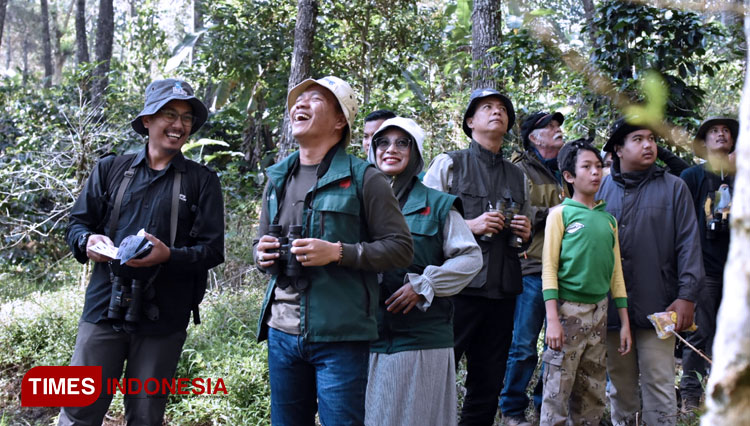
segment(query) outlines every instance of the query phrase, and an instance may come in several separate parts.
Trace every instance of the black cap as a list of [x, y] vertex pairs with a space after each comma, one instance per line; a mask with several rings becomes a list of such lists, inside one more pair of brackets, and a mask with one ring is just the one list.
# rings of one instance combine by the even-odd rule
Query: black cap
[[187, 82], [174, 79], [167, 79], [163, 80], [156, 80], [149, 84], [146, 90], [144, 108], [139, 114], [130, 124], [136, 132], [142, 135], [148, 135], [148, 130], [144, 127], [141, 117], [155, 114], [166, 104], [172, 100], [184, 100], [190, 103], [195, 121], [191, 128], [190, 135], [199, 130], [206, 120], [208, 115], [208, 111], [204, 104], [194, 96], [194, 92], [191, 86]]
[[739, 129], [739, 123], [735, 118], [718, 116], [716, 117], [711, 117], [705, 120], [700, 126], [697, 132], [696, 137], [693, 141], [693, 150], [696, 155], [702, 158], [706, 158], [705, 138], [708, 131], [712, 126], [719, 125], [724, 125], [728, 127], [733, 139], [733, 144], [730, 152], [733, 152], [736, 146]]
[[556, 120], [561, 126], [564, 121], [564, 115], [559, 112], [550, 113], [546, 112], [537, 112], [527, 116], [521, 126], [521, 136], [524, 149], [528, 150], [530, 146], [529, 134], [535, 130], [546, 127], [552, 120]]
[[507, 111], [508, 121], [507, 131], [510, 131], [515, 122], [515, 114], [512, 102], [509, 98], [496, 90], [491, 88], [482, 88], [472, 91], [470, 98], [469, 103], [464, 114], [462, 126], [464, 132], [468, 137], [472, 138], [472, 129], [467, 126], [467, 119], [473, 116], [475, 111], [476, 105], [481, 99], [492, 96], [498, 97], [505, 106]]
[[624, 117], [615, 121], [611, 127], [610, 136], [603, 148], [603, 151], [614, 153], [614, 149], [615, 145], [624, 145], [624, 138], [629, 134], [636, 131], [649, 128], [645, 126], [635, 125], [628, 123]]

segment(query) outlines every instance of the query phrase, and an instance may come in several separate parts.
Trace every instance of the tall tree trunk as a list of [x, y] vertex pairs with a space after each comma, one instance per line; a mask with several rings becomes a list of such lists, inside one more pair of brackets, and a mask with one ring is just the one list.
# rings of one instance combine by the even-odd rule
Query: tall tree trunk
[[[318, 10], [318, 5], [317, 0], [298, 0], [298, 12], [295, 30], [294, 47], [289, 80], [288, 81], [288, 91], [301, 81], [310, 76], [310, 69], [313, 52], [312, 48], [315, 32], [315, 23]], [[279, 150], [277, 156], [277, 160], [283, 159], [293, 150], [295, 142], [292, 135], [288, 111], [285, 109], [281, 132], [282, 138], [279, 144]]]
[[[193, 0], [193, 31], [194, 33], [204, 26], [203, 18], [204, 10], [204, 4], [203, 0]], [[200, 37], [196, 42], [194, 46], [192, 51], [191, 56], [195, 54], [198, 51], [201, 41]]]
[[64, 66], [69, 54], [63, 51], [61, 41], [62, 37], [67, 33], [68, 25], [76, 0], [70, 0], [69, 6], [68, 6], [62, 19], [62, 23], [61, 25], [58, 19], [58, 11], [56, 7], [52, 8], [50, 13], [52, 26], [51, 28], [54, 62], [54, 74], [53, 83], [58, 84], [62, 79], [62, 73]]
[[[745, 81], [740, 108], [740, 130], [736, 148], [736, 163], [737, 167], [731, 211], [731, 239], [729, 255], [724, 273], [724, 294], [718, 314], [716, 335], [714, 340], [713, 363], [708, 383], [706, 403], [708, 412], [701, 418], [701, 425], [734, 425], [747, 424], [750, 417], [750, 329], [747, 325], [750, 320], [750, 267], [747, 262], [747, 254], [750, 249], [750, 68], [746, 67]], [[744, 22], [746, 40], [750, 41], [750, 16], [746, 16]]]
[[86, 31], [86, 0], [76, 0], [76, 13], [75, 17], [76, 39], [76, 60], [78, 65], [79, 65], [89, 62], [89, 58], [88, 45]]
[[41, 4], [42, 35], [43, 56], [42, 54], [44, 70], [44, 87], [47, 88], [51, 86], [53, 74], [52, 53], [50, 35], [48, 5], [47, 0], [40, 0]]
[[22, 45], [23, 58], [22, 81], [22, 86], [25, 88], [28, 82], [29, 70], [29, 58], [30, 42], [28, 37], [23, 38]]
[[595, 34], [595, 29], [593, 25], [593, 21], [596, 9], [593, 0], [582, 0], [584, 11], [585, 20], [588, 27], [588, 34], [592, 48], [596, 48], [597, 44]]
[[104, 103], [104, 96], [106, 88], [108, 84], [108, 73], [110, 69], [110, 61], [112, 54], [114, 31], [114, 17], [113, 0], [100, 0], [99, 5], [99, 15], [96, 34], [96, 45], [95, 49], [97, 65], [93, 73], [92, 98], [95, 107], [101, 107]]
[[2, 38], [4, 27], [5, 18], [8, 1], [9, 0], [0, 0], [0, 43], [2, 42]]
[[501, 35], [501, 0], [475, 0], [472, 15], [472, 57], [474, 64], [472, 71], [472, 89], [483, 88], [497, 88], [498, 83], [493, 76], [492, 65], [498, 62], [496, 53], [489, 53], [488, 49], [500, 45]]

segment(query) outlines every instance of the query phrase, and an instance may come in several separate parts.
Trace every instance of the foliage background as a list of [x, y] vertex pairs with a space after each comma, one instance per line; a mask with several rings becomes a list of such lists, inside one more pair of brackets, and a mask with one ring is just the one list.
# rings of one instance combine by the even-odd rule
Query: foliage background
[[[293, 44], [297, 2], [290, 0], [132, 0], [115, 2], [114, 50], [104, 106], [93, 106], [86, 93], [93, 66], [74, 62], [75, 32], [68, 23], [73, 4], [68, 0], [50, 0], [52, 28], [56, 28], [60, 47], [51, 87], [44, 89], [39, 4], [23, 0], [9, 0], [2, 43], [0, 93], [0, 285], [0, 423], [48, 423], [55, 410], [20, 410], [18, 384], [23, 372], [35, 365], [64, 365], [70, 358], [88, 270], [73, 261], [63, 240], [67, 212], [100, 154], [141, 149], [144, 140], [130, 129], [129, 120], [139, 112], [146, 83], [154, 78], [177, 77], [188, 79], [212, 111], [208, 121], [187, 147], [186, 155], [217, 170], [225, 193], [227, 221], [227, 262], [212, 272], [204, 325], [192, 329], [177, 375], [224, 377], [231, 392], [227, 398], [183, 398], [170, 401], [167, 415], [172, 424], [267, 424], [268, 393], [264, 346], [253, 343], [263, 279], [253, 268], [248, 247], [258, 215], [258, 196], [264, 182], [262, 170], [273, 162], [281, 129]], [[492, 68], [499, 85], [514, 101], [520, 123], [526, 114], [539, 110], [560, 110], [567, 116], [563, 127], [567, 138], [592, 137], [599, 146], [606, 140], [609, 125], [620, 113], [612, 99], [592, 83], [591, 75], [601, 76], [630, 102], [644, 102], [639, 83], [648, 70], [657, 70], [667, 93], [664, 119], [691, 132], [707, 115], [737, 115], [746, 53], [740, 18], [719, 6], [734, 2], [706, 1], [697, 9], [662, 9], [625, 1], [532, 0], [499, 2], [503, 19], [501, 43], [493, 49], [499, 61]], [[469, 143], [459, 127], [471, 86], [471, 0], [320, 0], [312, 66], [314, 77], [335, 74], [348, 80], [359, 94], [361, 118], [369, 111], [388, 107], [419, 122], [429, 134], [425, 147], [427, 162], [437, 154]], [[87, 32], [91, 41], [97, 25], [98, 4], [89, 0], [86, 11]], [[509, 131], [506, 152], [518, 149], [518, 128]], [[361, 126], [356, 126], [350, 151], [360, 155]], [[695, 159], [677, 143], [671, 148], [690, 162]], [[567, 61], [572, 56], [582, 58], [586, 67], [578, 70]], [[196, 12], [202, 16], [203, 26], [194, 26]], [[116, 403], [111, 414], [116, 418], [122, 410]]]

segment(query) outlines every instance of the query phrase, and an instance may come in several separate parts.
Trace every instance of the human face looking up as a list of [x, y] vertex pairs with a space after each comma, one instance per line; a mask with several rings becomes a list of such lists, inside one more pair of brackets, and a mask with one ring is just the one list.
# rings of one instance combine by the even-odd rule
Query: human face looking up
[[412, 144], [411, 139], [407, 133], [400, 128], [391, 127], [380, 133], [377, 138], [373, 141], [375, 152], [376, 164], [379, 169], [390, 176], [397, 176], [405, 170], [410, 160], [411, 148]]
[[564, 143], [563, 134], [560, 123], [556, 120], [551, 120], [545, 127], [536, 129], [529, 134], [529, 139], [534, 145], [542, 156], [546, 159], [551, 159], [556, 157]]
[[616, 154], [620, 160], [620, 171], [624, 172], [643, 171], [648, 169], [655, 161], [657, 157], [657, 151], [655, 137], [652, 131], [647, 129], [641, 129], [630, 133], [625, 136], [623, 145], [615, 145]]
[[573, 198], [580, 202], [588, 201], [593, 202], [593, 198], [600, 186], [603, 175], [602, 172], [602, 164], [594, 153], [586, 149], [579, 149], [577, 155], [575, 169], [575, 177], [568, 171], [563, 171], [563, 176], [565, 180], [573, 185], [574, 189]]
[[315, 84], [310, 86], [299, 95], [290, 111], [290, 119], [292, 123], [292, 134], [301, 145], [321, 140], [325, 141], [334, 140], [334, 144], [341, 138], [342, 132], [347, 124], [346, 119], [339, 106], [338, 101], [331, 91], [319, 85]]
[[[172, 100], [162, 107], [156, 114], [142, 117], [143, 126], [148, 130], [149, 140], [149, 148], [169, 154], [174, 154], [180, 150], [189, 136], [192, 126], [192, 120], [183, 120], [182, 117], [192, 117], [193, 112], [191, 106], [187, 101], [181, 100]], [[188, 125], [184, 123], [190, 121]], [[170, 122], [173, 117], [174, 121]]]
[[501, 139], [507, 131], [508, 118], [506, 106], [497, 96], [490, 96], [480, 100], [477, 104], [474, 113], [472, 117], [467, 118], [466, 123], [468, 127], [472, 130], [472, 138], [478, 141], [488, 138], [496, 140]]
[[730, 129], [726, 125], [718, 124], [710, 127], [706, 133], [705, 142], [707, 153], [715, 155], [728, 155], [732, 149], [735, 141], [733, 139]]

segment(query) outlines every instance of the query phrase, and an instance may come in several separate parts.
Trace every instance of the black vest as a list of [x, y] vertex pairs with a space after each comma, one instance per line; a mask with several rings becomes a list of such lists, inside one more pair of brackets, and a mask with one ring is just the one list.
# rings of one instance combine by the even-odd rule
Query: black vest
[[[464, 209], [464, 218], [469, 219], [476, 218], [486, 211], [490, 201], [494, 207], [498, 200], [513, 201], [523, 206], [526, 201], [523, 172], [519, 168], [503, 158], [501, 153], [496, 154], [481, 147], [477, 142], [472, 140], [468, 149], [448, 152], [453, 162], [453, 174], [450, 192], [461, 199]], [[489, 242], [483, 241], [475, 235], [477, 242], [482, 250], [483, 258], [483, 268], [472, 281], [460, 294], [497, 299], [513, 297], [521, 293], [522, 289], [521, 265], [518, 256], [519, 251], [508, 245], [509, 230], [505, 229]]]

